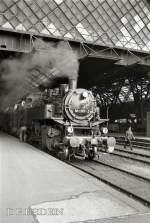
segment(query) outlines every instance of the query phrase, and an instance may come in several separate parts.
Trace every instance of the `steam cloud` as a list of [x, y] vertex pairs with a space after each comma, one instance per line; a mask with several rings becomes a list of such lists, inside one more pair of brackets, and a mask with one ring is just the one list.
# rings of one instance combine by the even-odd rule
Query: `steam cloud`
[[1, 72], [1, 78], [4, 84], [4, 88], [1, 94], [0, 100], [1, 102], [1, 106], [4, 107], [15, 104], [17, 100], [33, 90], [34, 88], [41, 84], [45, 85], [49, 85], [56, 79], [64, 77], [69, 78], [67, 79], [73, 78], [77, 78], [78, 74], [78, 59], [76, 54], [68, 46], [65, 42], [61, 42], [55, 47], [39, 39], [34, 42], [35, 51], [30, 54], [23, 57], [19, 59], [7, 59], [2, 62], [0, 66]]

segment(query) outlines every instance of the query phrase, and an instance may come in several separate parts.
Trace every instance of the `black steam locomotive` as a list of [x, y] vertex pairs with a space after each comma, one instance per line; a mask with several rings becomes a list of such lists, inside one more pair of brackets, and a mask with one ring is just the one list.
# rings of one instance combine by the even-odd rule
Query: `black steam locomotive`
[[113, 152], [116, 143], [115, 138], [107, 136], [108, 130], [104, 124], [109, 120], [100, 118], [96, 101], [91, 91], [85, 90], [87, 89], [76, 88], [76, 80], [71, 80], [69, 80], [69, 85], [64, 84], [60, 84], [59, 88], [47, 89], [43, 92], [36, 92], [29, 95], [13, 107], [8, 109], [5, 113], [5, 124], [10, 131], [20, 137], [21, 140], [25, 141], [27, 140], [32, 143], [37, 143], [44, 148], [46, 148], [60, 158], [65, 159], [73, 157], [83, 159], [87, 158], [92, 159], [101, 151], [104, 150], [109, 153]]

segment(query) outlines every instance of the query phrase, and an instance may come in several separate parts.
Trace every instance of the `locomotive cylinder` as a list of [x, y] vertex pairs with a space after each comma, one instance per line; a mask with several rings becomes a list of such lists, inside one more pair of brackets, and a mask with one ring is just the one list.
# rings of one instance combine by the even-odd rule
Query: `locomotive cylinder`
[[69, 89], [71, 90], [75, 90], [77, 87], [77, 79], [69, 79]]

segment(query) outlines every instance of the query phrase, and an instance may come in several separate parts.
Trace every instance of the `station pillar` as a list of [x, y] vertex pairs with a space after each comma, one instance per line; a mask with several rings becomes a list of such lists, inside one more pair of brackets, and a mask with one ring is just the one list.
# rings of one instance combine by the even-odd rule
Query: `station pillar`
[[146, 136], [149, 137], [150, 137], [150, 110], [148, 113], [147, 111], [146, 124]]

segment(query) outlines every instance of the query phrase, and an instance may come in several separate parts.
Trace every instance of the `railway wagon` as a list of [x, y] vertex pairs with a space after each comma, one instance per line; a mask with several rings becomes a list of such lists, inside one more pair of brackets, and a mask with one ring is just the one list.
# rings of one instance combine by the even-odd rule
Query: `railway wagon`
[[[62, 159], [75, 158], [86, 159], [84, 158], [92, 159], [97, 156], [98, 153], [103, 150], [110, 153], [114, 150], [116, 142], [114, 137], [108, 137], [108, 130], [105, 123], [109, 120], [107, 119], [101, 119], [99, 113], [96, 101], [91, 91], [76, 87], [77, 81], [73, 79], [70, 79], [68, 85], [60, 84], [58, 88], [47, 89], [43, 92], [36, 92], [31, 94], [14, 106], [13, 116], [11, 108], [11, 123], [10, 125], [13, 133], [20, 137], [21, 140], [27, 140], [32, 143], [37, 143]], [[8, 117], [9, 110], [7, 114]]]

